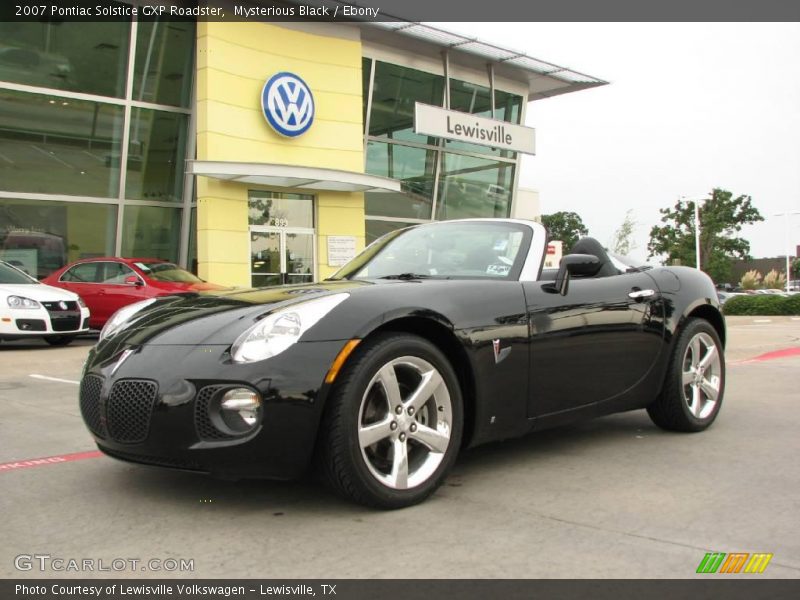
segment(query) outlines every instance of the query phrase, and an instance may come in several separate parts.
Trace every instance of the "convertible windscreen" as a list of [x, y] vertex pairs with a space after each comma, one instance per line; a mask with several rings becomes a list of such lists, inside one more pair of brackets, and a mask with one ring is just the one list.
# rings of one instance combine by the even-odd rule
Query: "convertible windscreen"
[[460, 222], [449, 224], [422, 225], [391, 233], [376, 241], [355, 259], [334, 275], [331, 279], [376, 279], [461, 278], [515, 279], [519, 275], [530, 245], [531, 232], [530, 228], [510, 222], [501, 223], [489, 222]]

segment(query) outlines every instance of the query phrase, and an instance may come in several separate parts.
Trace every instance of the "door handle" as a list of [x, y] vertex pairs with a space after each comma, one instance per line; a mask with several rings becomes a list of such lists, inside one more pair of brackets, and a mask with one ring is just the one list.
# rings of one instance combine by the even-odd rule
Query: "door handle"
[[633, 299], [640, 300], [654, 295], [655, 291], [651, 289], [645, 289], [641, 290], [639, 289], [635, 289], [628, 294], [629, 297]]

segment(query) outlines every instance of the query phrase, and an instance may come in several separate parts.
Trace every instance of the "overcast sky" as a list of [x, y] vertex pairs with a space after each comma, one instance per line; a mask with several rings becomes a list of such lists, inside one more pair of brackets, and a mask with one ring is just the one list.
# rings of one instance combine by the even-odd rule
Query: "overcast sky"
[[[649, 231], [659, 220], [658, 208], [672, 206], [679, 196], [703, 195], [715, 186], [750, 196], [766, 220], [743, 230], [755, 257], [785, 255], [784, 220], [772, 214], [785, 211], [800, 211], [800, 24], [598, 23], [443, 23], [434, 25], [477, 37], [609, 81], [610, 85], [529, 103], [527, 125], [537, 128], [537, 156], [524, 158], [519, 185], [539, 190], [543, 214], [567, 209], [579, 213], [593, 235], [606, 245], [630, 207], [637, 222], [635, 256], [645, 257]], [[790, 217], [791, 248], [800, 243], [800, 215]]]

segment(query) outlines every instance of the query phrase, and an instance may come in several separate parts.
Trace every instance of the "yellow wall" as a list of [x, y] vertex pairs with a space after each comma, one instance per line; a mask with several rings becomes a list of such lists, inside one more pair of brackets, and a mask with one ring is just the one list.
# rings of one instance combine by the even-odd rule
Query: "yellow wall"
[[[199, 22], [197, 26], [197, 160], [257, 162], [318, 167], [363, 172], [363, 148], [361, 46], [359, 41], [304, 32], [269, 24]], [[250, 286], [247, 192], [256, 186], [238, 183], [229, 183], [198, 177], [198, 268], [201, 277], [220, 284]], [[312, 90], [315, 102], [315, 119], [309, 131], [296, 138], [285, 138], [272, 130], [262, 114], [260, 100], [263, 85], [268, 78], [279, 71], [293, 72], [303, 78]], [[359, 250], [364, 246], [364, 201], [361, 193], [317, 192], [316, 219], [318, 246], [318, 276], [323, 279], [337, 269], [327, 266], [327, 235], [349, 235], [357, 237]]]

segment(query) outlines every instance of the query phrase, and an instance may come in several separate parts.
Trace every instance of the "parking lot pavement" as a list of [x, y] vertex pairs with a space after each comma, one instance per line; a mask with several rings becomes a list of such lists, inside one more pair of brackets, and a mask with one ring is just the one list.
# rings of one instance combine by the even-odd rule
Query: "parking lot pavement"
[[[16, 555], [40, 553], [62, 558], [127, 559], [193, 558], [194, 572], [125, 571], [116, 575], [148, 577], [179, 576], [208, 577], [615, 577], [692, 578], [705, 552], [766, 552], [775, 554], [764, 574], [734, 577], [800, 577], [800, 484], [798, 394], [800, 356], [787, 353], [756, 361], [747, 360], [773, 351], [800, 347], [800, 321], [777, 317], [761, 323], [751, 318], [729, 318], [728, 381], [721, 417], [705, 434], [668, 434], [655, 428], [641, 410], [466, 451], [443, 488], [424, 505], [393, 512], [378, 512], [345, 503], [312, 482], [223, 482], [201, 476], [137, 467], [102, 457], [0, 471], [3, 543], [0, 547], [0, 576], [41, 577], [39, 571], [17, 572], [12, 564]], [[0, 463], [93, 450], [91, 439], [79, 419], [76, 384], [35, 378], [31, 373], [76, 382], [90, 341], [64, 348], [0, 343]], [[93, 573], [50, 573], [46, 576], [86, 577]]]

